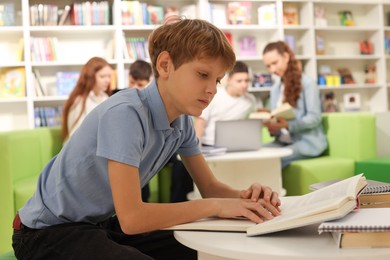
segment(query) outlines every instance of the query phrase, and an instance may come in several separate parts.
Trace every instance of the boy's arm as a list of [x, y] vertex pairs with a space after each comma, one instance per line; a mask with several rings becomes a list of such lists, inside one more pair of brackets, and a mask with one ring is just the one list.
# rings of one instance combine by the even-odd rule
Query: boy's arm
[[214, 216], [218, 214], [218, 207], [210, 200], [198, 200], [191, 203], [166, 203], [162, 204], [156, 203], [143, 203], [141, 196], [141, 189], [138, 168], [111, 160], [108, 160], [108, 172], [115, 210], [117, 216], [123, 232], [127, 234], [134, 234], [147, 232], [163, 228], [182, 223], [194, 221], [198, 219], [210, 216]]
[[[115, 210], [117, 216], [123, 232], [127, 234], [134, 234], [147, 232], [164, 228], [175, 225], [194, 221], [202, 218], [214, 216], [229, 218], [243, 216], [257, 223], [261, 223], [266, 219], [271, 219], [275, 216], [280, 214], [278, 208], [271, 204], [272, 202], [279, 201], [278, 196], [274, 193], [272, 193], [271, 203], [262, 198], [257, 201], [246, 199], [227, 199], [215, 198], [203, 199], [179, 203], [144, 203], [141, 198], [141, 191], [138, 168], [111, 160], [108, 160], [108, 172], [109, 178]], [[201, 171], [205, 166], [200, 166], [199, 170], [191, 170], [196, 177], [198, 187], [210, 197], [219, 194], [226, 196], [239, 196], [239, 192], [232, 189], [217, 181], [211, 174], [206, 172], [204, 176], [200, 176]], [[201, 158], [195, 160], [191, 159], [185, 161], [190, 165], [194, 165], [195, 161], [204, 160], [203, 155], [197, 155], [190, 158]], [[207, 189], [216, 188], [219, 192], [204, 191], [205, 187]], [[207, 180], [211, 181], [212, 185], [207, 185]], [[270, 190], [263, 192], [269, 194]]]
[[200, 145], [202, 144], [202, 138], [204, 130], [205, 127], [207, 122], [203, 118], [199, 117], [198, 117], [194, 119], [194, 126], [196, 134], [197, 138], [198, 137]]

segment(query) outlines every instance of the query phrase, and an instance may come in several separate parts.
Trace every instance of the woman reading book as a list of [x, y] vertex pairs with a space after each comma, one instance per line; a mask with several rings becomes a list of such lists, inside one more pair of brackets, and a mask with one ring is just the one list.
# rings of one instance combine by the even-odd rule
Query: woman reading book
[[287, 44], [281, 40], [267, 44], [263, 51], [263, 62], [271, 73], [279, 77], [274, 83], [270, 93], [270, 108], [272, 112], [283, 104], [288, 103], [295, 111], [295, 118], [288, 120], [282, 117], [275, 117], [271, 120], [264, 121], [264, 124], [268, 129], [271, 135], [275, 137], [274, 142], [264, 145], [270, 147], [288, 147], [294, 152], [289, 156], [282, 158], [282, 168], [288, 166], [292, 161], [297, 160], [310, 158], [318, 156], [327, 148], [327, 142], [322, 125], [320, 93], [318, 87], [312, 79], [302, 72], [302, 68], [300, 62], [296, 59], [294, 54]]

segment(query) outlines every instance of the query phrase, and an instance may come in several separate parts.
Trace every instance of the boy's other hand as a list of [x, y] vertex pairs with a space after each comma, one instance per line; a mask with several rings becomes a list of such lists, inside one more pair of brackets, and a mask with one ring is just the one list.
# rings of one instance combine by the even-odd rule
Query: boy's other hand
[[262, 199], [267, 202], [270, 202], [273, 206], [278, 207], [281, 205], [281, 201], [280, 201], [278, 193], [273, 191], [272, 190], [271, 188], [265, 185], [262, 185], [258, 183], [253, 183], [248, 189], [240, 191], [240, 198], [245, 199], [249, 199], [255, 202], [259, 200], [260, 199]]

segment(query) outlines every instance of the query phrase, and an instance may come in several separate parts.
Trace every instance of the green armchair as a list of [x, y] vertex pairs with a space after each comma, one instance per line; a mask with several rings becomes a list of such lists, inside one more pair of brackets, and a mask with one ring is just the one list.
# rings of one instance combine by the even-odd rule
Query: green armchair
[[1, 232], [0, 241], [0, 252], [11, 250], [12, 223], [15, 213], [27, 200], [35, 191], [37, 179], [40, 172], [49, 160], [60, 151], [62, 144], [60, 129], [54, 128], [40, 128], [32, 130], [25, 130], [6, 132], [0, 133], [0, 203], [1, 207], [0, 216], [0, 228]]
[[323, 115], [323, 124], [326, 134], [328, 142], [328, 148], [322, 156], [311, 159], [295, 161], [283, 170], [283, 186], [287, 191], [287, 195], [301, 195], [310, 192], [309, 185], [315, 183], [335, 179], [341, 179], [350, 177], [355, 174], [355, 162], [376, 157], [376, 130], [375, 115], [366, 113], [330, 113]]

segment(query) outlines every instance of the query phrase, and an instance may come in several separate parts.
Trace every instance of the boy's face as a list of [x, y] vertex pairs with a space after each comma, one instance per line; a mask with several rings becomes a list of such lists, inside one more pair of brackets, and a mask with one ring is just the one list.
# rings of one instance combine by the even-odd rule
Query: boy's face
[[149, 80], [135, 79], [131, 76], [129, 76], [129, 88], [144, 88], [149, 82]]
[[229, 77], [227, 82], [228, 86], [228, 92], [233, 96], [241, 96], [245, 94], [247, 92], [250, 82], [249, 74], [245, 72], [238, 72], [233, 74]]
[[167, 72], [161, 69], [160, 78], [166, 86], [161, 88], [160, 92], [164, 101], [168, 115], [169, 120], [173, 120], [181, 114], [185, 114], [193, 116], [199, 116], [202, 112], [209, 104], [216, 93], [217, 83], [224, 77], [226, 70], [221, 58], [213, 59], [198, 59], [185, 63], [175, 70], [174, 69], [172, 61], [168, 58]]

